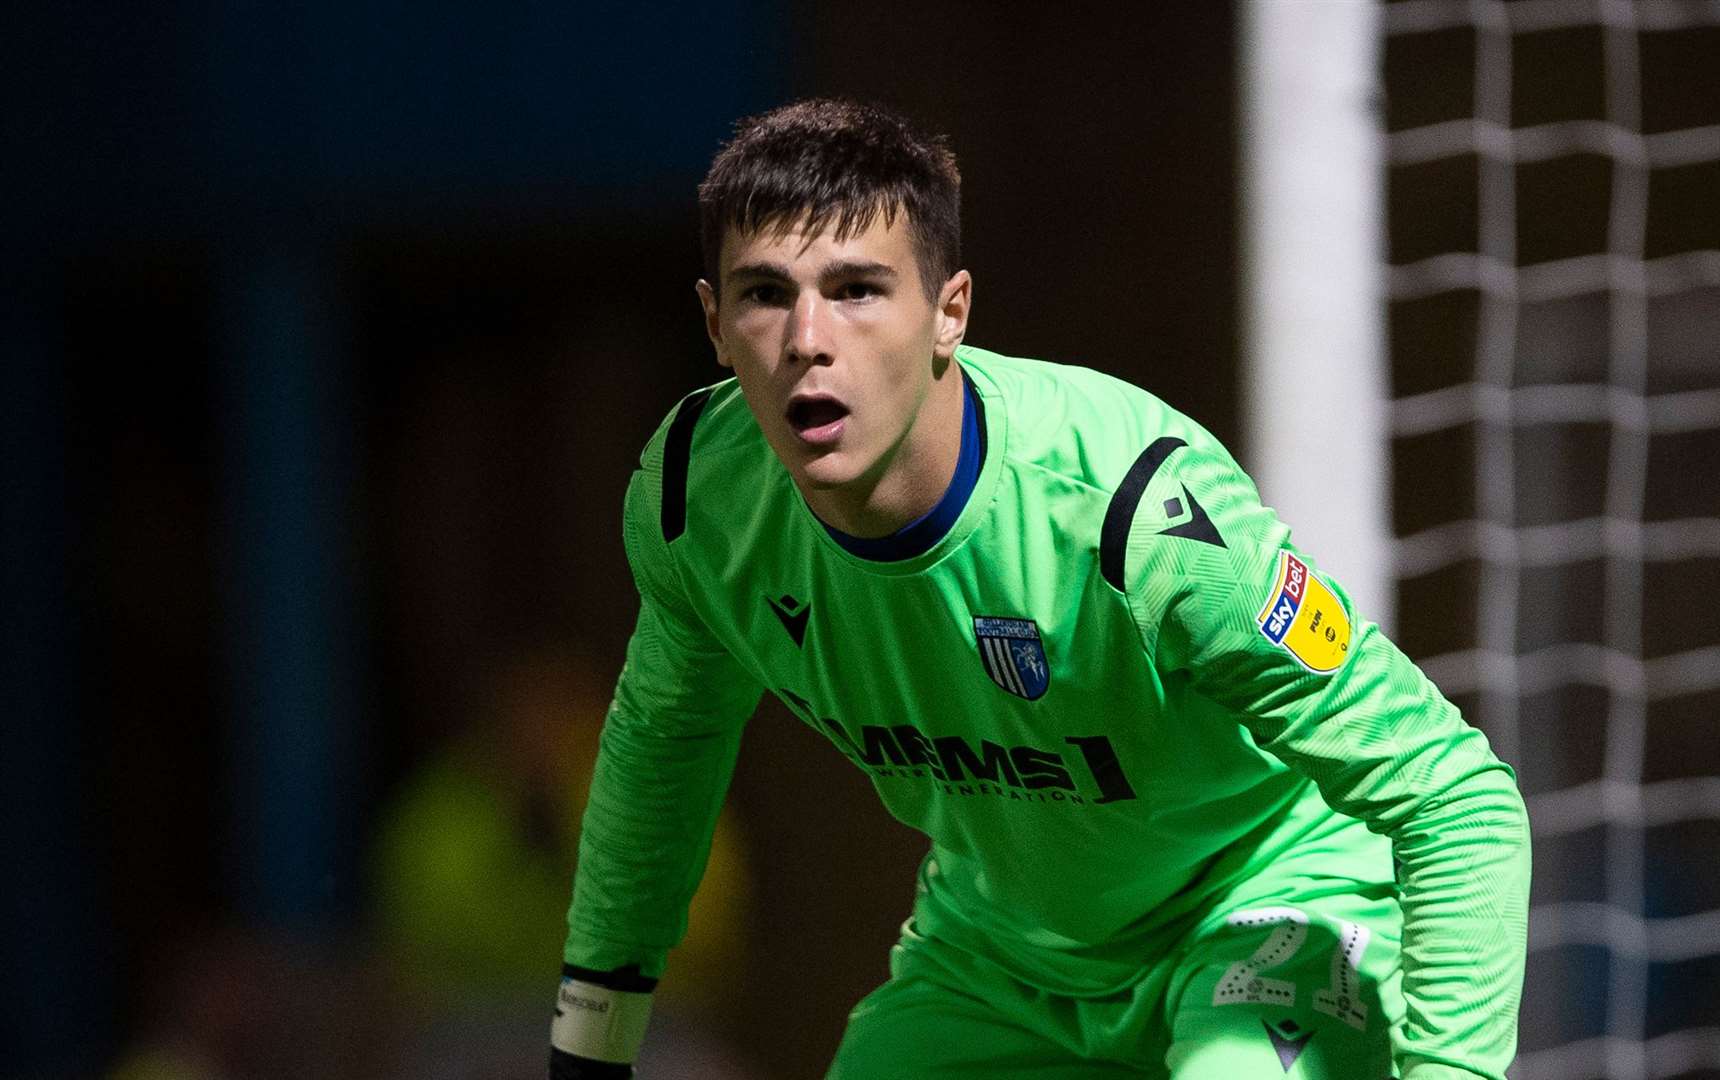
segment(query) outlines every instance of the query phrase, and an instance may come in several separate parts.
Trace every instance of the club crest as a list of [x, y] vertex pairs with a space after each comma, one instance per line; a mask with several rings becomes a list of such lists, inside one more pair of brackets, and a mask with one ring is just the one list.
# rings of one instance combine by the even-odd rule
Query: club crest
[[1030, 620], [1012, 618], [974, 617], [973, 623], [980, 657], [990, 678], [1003, 690], [1029, 700], [1034, 700], [1045, 694], [1049, 681], [1049, 667], [1036, 623]]

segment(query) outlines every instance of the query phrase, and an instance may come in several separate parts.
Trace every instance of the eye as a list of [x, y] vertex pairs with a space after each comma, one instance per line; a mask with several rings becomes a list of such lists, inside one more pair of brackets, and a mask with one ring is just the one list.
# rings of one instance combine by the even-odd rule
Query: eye
[[746, 289], [741, 296], [743, 302], [765, 306], [780, 306], [786, 301], [786, 292], [781, 286], [768, 283], [761, 283]]
[[842, 284], [837, 290], [836, 298], [842, 300], [864, 300], [883, 295], [883, 290], [871, 282], [861, 281], [855, 281]]

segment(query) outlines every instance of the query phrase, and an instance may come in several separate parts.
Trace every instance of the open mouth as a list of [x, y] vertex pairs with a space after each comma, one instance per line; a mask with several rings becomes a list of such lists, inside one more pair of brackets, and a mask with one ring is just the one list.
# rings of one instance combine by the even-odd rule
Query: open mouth
[[791, 402], [786, 413], [788, 421], [798, 435], [810, 442], [831, 442], [840, 434], [843, 422], [849, 413], [848, 408], [832, 397], [796, 397]]

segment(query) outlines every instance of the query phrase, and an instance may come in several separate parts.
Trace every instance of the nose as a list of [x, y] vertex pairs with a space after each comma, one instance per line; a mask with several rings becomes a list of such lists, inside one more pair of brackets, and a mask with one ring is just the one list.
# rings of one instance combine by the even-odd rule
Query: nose
[[796, 299], [790, 314], [787, 330], [787, 354], [791, 361], [797, 360], [815, 364], [830, 364], [833, 359], [834, 342], [832, 322], [833, 314], [826, 299], [814, 290], [804, 290]]

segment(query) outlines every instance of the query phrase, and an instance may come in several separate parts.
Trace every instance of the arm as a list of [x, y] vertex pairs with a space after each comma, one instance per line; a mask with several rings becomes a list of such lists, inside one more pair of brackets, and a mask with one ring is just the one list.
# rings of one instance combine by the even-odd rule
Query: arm
[[[650, 992], [665, 967], [668, 950], [684, 936], [688, 904], [704, 871], [716, 818], [730, 780], [743, 724], [753, 711], [763, 690], [710, 635], [689, 603], [656, 519], [660, 474], [650, 466], [635, 473], [627, 498], [626, 543], [641, 599], [640, 613], [605, 724], [582, 830], [557, 1016], [552, 1032], [553, 1076], [626, 1076], [643, 1034]], [[613, 1063], [606, 1073], [596, 1063]], [[574, 1071], [574, 1058], [587, 1060]]]
[[[1210, 446], [1177, 450], [1155, 478], [1140, 506], [1151, 509], [1187, 489], [1210, 514], [1223, 546], [1162, 534], [1163, 524], [1141, 509], [1129, 543], [1130, 603], [1149, 653], [1164, 670], [1185, 672], [1196, 691], [1236, 712], [1258, 744], [1313, 780], [1329, 805], [1391, 838], [1402, 893], [1404, 992], [1409, 1009], [1398, 1061], [1406, 1080], [1500, 1080], [1514, 1052], [1525, 948], [1529, 861], [1527, 819], [1511, 770], [1493, 755], [1485, 739], [1372, 623], [1355, 623], [1347, 596], [1294, 553], [1287, 528], [1260, 503], [1251, 483], [1221, 450]], [[1299, 562], [1308, 580], [1290, 587], [1296, 615], [1280, 626], [1271, 616]]]

